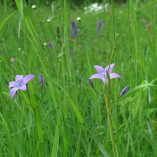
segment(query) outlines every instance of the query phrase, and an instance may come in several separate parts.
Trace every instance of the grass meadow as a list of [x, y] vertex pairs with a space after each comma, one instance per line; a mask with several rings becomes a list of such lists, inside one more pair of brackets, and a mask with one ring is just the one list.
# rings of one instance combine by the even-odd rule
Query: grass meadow
[[[118, 4], [112, 1], [107, 10], [100, 12], [85, 13], [84, 9], [85, 5], [78, 7], [73, 5], [67, 0], [58, 0], [55, 4], [53, 13], [50, 4], [37, 3], [35, 9], [21, 1], [16, 0], [16, 8], [12, 8], [8, 4], [0, 5], [0, 95], [0, 156], [3, 157], [108, 157], [157, 157], [157, 40], [157, 1], [155, 0], [142, 2], [137, 0], [129, 0], [123, 4]], [[111, 63], [115, 63], [113, 71], [121, 76], [121, 78], [110, 80], [110, 90], [108, 98], [111, 114], [109, 114], [104, 99], [104, 83], [99, 79], [92, 80], [96, 92], [88, 82], [89, 77], [97, 72], [93, 66], [97, 65], [105, 67]], [[34, 77], [27, 85], [27, 91], [18, 90], [15, 94], [13, 98], [10, 98], [10, 88], [8, 88], [9, 82], [14, 81], [17, 75], [27, 75], [32, 73]], [[72, 20], [75, 20], [77, 29], [77, 36], [72, 36], [70, 27]], [[119, 97], [121, 91], [125, 86], [130, 86], [130, 90], [123, 96]], [[104, 21], [100, 32], [96, 29], [97, 23], [100, 19]], [[114, 136], [114, 143], [116, 151], [116, 156], [114, 153], [110, 133], [111, 129]], [[108, 119], [108, 114], [111, 118], [112, 126]], [[43, 82], [39, 81], [39, 76], [42, 76]], [[82, 19], [77, 20], [78, 16]]]

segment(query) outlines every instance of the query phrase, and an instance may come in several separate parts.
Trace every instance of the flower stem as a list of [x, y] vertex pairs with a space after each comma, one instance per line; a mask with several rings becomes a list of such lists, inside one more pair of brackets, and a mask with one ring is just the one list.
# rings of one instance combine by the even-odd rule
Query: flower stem
[[110, 135], [112, 144], [113, 156], [116, 157], [116, 152], [115, 143], [113, 129], [112, 120], [112, 116], [110, 104], [109, 97], [109, 91], [106, 87], [105, 85], [105, 87], [104, 98], [106, 107], [108, 120], [109, 124]]
[[27, 93], [28, 94], [30, 105], [31, 108], [33, 112], [35, 118], [37, 133], [38, 137], [40, 141], [43, 141], [43, 137], [42, 132], [41, 122], [38, 110], [36, 110], [38, 106], [34, 107], [31, 102], [30, 94], [29, 93], [29, 89]]

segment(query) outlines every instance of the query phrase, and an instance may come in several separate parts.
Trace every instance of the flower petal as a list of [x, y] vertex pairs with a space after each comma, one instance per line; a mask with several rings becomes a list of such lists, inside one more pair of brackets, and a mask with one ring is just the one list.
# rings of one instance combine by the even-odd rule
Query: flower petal
[[10, 98], [13, 98], [14, 96], [14, 95], [19, 88], [12, 88], [10, 92]]
[[26, 85], [21, 85], [23, 86], [18, 89], [25, 91], [27, 90]]
[[26, 85], [30, 80], [34, 78], [34, 75], [32, 74], [28, 74], [30, 75], [26, 75], [23, 80]]
[[19, 81], [23, 80], [23, 75], [16, 75], [15, 80], [17, 82], [21, 82]]
[[112, 72], [114, 67], [114, 63], [109, 65], [104, 69], [110, 74]]
[[98, 65], [95, 65], [94, 67], [98, 73], [101, 73], [106, 70], [102, 67]]
[[13, 81], [9, 82], [9, 83], [8, 87], [11, 88], [16, 86], [18, 84], [14, 81]]
[[99, 74], [95, 74], [93, 75], [88, 79], [92, 79], [96, 78], [101, 79], [102, 78]]
[[110, 79], [116, 78], [120, 78], [120, 75], [116, 73], [111, 73], [110, 75]]

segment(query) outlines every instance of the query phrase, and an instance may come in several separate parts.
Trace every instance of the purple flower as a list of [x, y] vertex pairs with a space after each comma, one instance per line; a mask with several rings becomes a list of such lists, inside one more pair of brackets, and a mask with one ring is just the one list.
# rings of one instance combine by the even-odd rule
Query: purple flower
[[10, 57], [10, 62], [14, 63], [15, 62], [15, 58], [13, 56], [11, 59]]
[[47, 48], [53, 48], [53, 46], [52, 41], [50, 41], [47, 46], [49, 47]]
[[25, 77], [22, 75], [17, 75], [16, 74], [15, 81], [13, 81], [9, 82], [9, 88], [11, 88], [10, 95], [11, 98], [13, 98], [15, 93], [16, 93], [17, 90], [21, 90], [26, 91], [27, 89], [26, 85], [30, 80], [34, 78], [34, 75], [32, 74], [28, 74], [30, 75], [26, 75]]
[[111, 64], [109, 65], [105, 68], [105, 69], [98, 65], [96, 65], [94, 66], [97, 72], [96, 74], [92, 75], [89, 79], [89, 81], [92, 82], [90, 80], [93, 79], [97, 78], [103, 81], [104, 84], [107, 84], [108, 80], [108, 78], [111, 79], [116, 78], [120, 78], [120, 75], [116, 73], [112, 73], [112, 72], [114, 65], [115, 64]]
[[73, 19], [71, 23], [71, 35], [73, 38], [77, 37], [77, 33], [78, 34], [76, 21]]
[[43, 83], [43, 79], [42, 75], [39, 75], [39, 79], [38, 77], [40, 85], [42, 88]]
[[105, 21], [101, 20], [97, 22], [97, 27], [96, 28], [99, 33], [100, 33], [102, 26], [104, 22]]
[[121, 91], [120, 96], [124, 96], [128, 91], [130, 88], [131, 87], [127, 86]]

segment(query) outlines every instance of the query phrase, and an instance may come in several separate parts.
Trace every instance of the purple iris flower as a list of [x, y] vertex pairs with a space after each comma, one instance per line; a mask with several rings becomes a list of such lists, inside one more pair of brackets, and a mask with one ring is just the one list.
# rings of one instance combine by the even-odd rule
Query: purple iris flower
[[11, 88], [10, 95], [11, 98], [13, 98], [17, 90], [21, 90], [26, 91], [27, 89], [26, 85], [30, 80], [34, 78], [34, 75], [32, 74], [28, 74], [30, 75], [26, 75], [25, 77], [22, 75], [16, 75], [15, 80], [16, 81], [13, 81], [9, 82], [9, 88]]
[[76, 21], [73, 19], [71, 23], [71, 35], [73, 38], [77, 37], [77, 33], [78, 34]]
[[105, 21], [101, 20], [97, 22], [97, 27], [96, 27], [98, 32], [100, 32], [102, 28], [102, 26], [104, 22]]
[[131, 87], [127, 86], [121, 91], [120, 96], [124, 96], [128, 91], [130, 88]]
[[39, 79], [38, 77], [40, 85], [42, 88], [43, 83], [43, 79], [42, 75], [39, 75]]
[[93, 67], [96, 69], [97, 73], [93, 75], [89, 78], [90, 83], [91, 81], [90, 80], [97, 78], [103, 81], [104, 84], [107, 84], [108, 80], [109, 77], [109, 79], [120, 78], [120, 75], [116, 73], [112, 73], [113, 67], [114, 69], [114, 64], [111, 64], [109, 65], [105, 68], [100, 67], [102, 66], [96, 65]]

